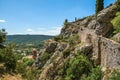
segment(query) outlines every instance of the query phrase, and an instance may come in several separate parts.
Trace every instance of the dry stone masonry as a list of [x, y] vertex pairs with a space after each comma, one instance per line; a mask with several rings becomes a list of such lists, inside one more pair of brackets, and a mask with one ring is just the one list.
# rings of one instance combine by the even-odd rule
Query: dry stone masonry
[[[69, 38], [74, 35], [79, 35], [79, 39], [77, 44], [70, 45], [68, 42], [62, 42], [61, 40], [55, 41], [54, 40], [46, 41], [46, 46], [40, 51], [41, 53], [39, 54], [42, 54], [46, 52], [51, 53], [49, 54], [53, 54], [52, 55], [48, 61], [44, 65], [41, 72], [39, 80], [58, 80], [58, 78], [55, 71], [61, 68], [66, 60], [70, 59], [75, 57], [76, 53], [78, 50], [82, 50], [85, 53], [90, 54], [92, 51], [92, 59], [94, 60], [94, 64], [97, 65], [101, 65], [102, 68], [107, 68], [105, 67], [114, 68], [120, 68], [120, 43], [117, 42], [113, 40], [107, 38], [111, 33], [113, 30], [113, 24], [112, 26], [111, 21], [114, 17], [116, 12], [116, 6], [114, 5], [111, 6], [105, 9], [98, 13], [97, 17], [94, 15], [77, 20], [78, 21], [71, 22], [63, 27], [59, 36], [60, 36], [63, 38]], [[118, 40], [119, 40], [120, 37], [118, 35], [120, 34], [118, 34], [113, 37]], [[67, 54], [67, 55], [65, 58], [63, 53], [66, 53], [64, 52], [69, 53], [71, 54]], [[39, 57], [38, 55], [38, 59], [37, 63], [39, 64]], [[69, 51], [71, 52], [66, 52]], [[53, 60], [54, 58], [54, 62]]]

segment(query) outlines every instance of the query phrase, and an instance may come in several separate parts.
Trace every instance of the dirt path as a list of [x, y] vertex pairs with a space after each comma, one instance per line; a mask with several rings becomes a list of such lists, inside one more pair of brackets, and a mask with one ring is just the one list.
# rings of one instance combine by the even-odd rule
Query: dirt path
[[21, 76], [22, 75], [13, 75], [5, 74], [7, 75], [3, 75], [2, 79], [1, 77], [0, 80], [23, 80]]

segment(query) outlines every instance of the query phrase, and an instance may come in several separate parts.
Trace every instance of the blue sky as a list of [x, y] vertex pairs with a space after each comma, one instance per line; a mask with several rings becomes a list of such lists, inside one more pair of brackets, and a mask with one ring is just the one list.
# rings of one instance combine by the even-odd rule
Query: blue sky
[[[56, 35], [60, 33], [60, 29], [62, 28], [63, 23], [66, 18], [70, 21], [73, 21], [75, 17], [80, 18], [90, 15], [94, 14], [95, 12], [95, 0], [0, 0], [0, 28], [5, 28], [9, 35], [10, 34], [37, 34], [52, 35]], [[109, 4], [114, 2], [116, 0], [105, 0], [105, 6], [109, 5]]]

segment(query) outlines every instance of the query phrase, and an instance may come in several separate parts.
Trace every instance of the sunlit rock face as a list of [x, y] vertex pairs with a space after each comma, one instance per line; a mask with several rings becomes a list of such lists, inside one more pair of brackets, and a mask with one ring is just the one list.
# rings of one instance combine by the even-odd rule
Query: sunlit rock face
[[[98, 37], [98, 39], [97, 37], [94, 43], [93, 53], [93, 57], [97, 58], [96, 59], [96, 65], [97, 63], [101, 64], [102, 67], [116, 68], [120, 68], [120, 61], [119, 63], [120, 59], [120, 44], [112, 40], [102, 37]], [[100, 62], [97, 62], [98, 61]]]
[[[57, 39], [59, 40], [55, 41], [54, 39], [46, 41], [45, 44], [44, 48], [41, 50], [37, 60], [36, 61], [37, 65], [38, 64], [41, 64], [36, 66], [41, 68], [42, 70], [40, 75], [39, 80], [59, 80], [60, 76], [57, 73], [58, 70], [61, 69], [66, 61], [72, 59], [70, 58], [74, 58], [77, 52], [78, 51], [82, 51], [84, 54], [89, 55], [91, 52], [92, 56], [91, 58], [93, 59], [94, 65], [101, 65], [102, 68], [106, 67], [113, 68], [119, 68], [120, 66], [120, 45], [119, 43], [114, 41], [107, 38], [111, 33], [113, 30], [113, 26], [111, 23], [111, 21], [114, 17], [116, 12], [116, 8], [115, 5], [114, 5], [105, 9], [98, 13], [98, 16], [94, 15], [80, 19], [76, 21], [72, 22], [70, 22], [62, 28], [60, 35], [58, 36], [62, 37]], [[46, 52], [51, 55], [47, 59], [45, 63], [43, 64], [41, 62], [40, 60], [42, 55], [43, 56]], [[71, 46], [69, 38], [70, 39], [70, 38], [75, 35], [77, 35], [80, 37], [76, 40], [75, 40], [73, 44]], [[114, 37], [117, 38], [117, 35]]]

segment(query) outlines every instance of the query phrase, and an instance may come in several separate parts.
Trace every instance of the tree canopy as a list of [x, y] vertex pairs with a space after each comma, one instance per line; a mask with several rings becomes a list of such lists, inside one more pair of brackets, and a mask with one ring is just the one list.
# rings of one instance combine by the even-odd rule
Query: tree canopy
[[3, 41], [4, 43], [6, 39], [6, 34], [5, 29], [1, 29], [0, 32], [0, 48], [6, 47], [3, 45]]
[[96, 13], [97, 13], [103, 9], [104, 9], [104, 0], [96, 0]]

